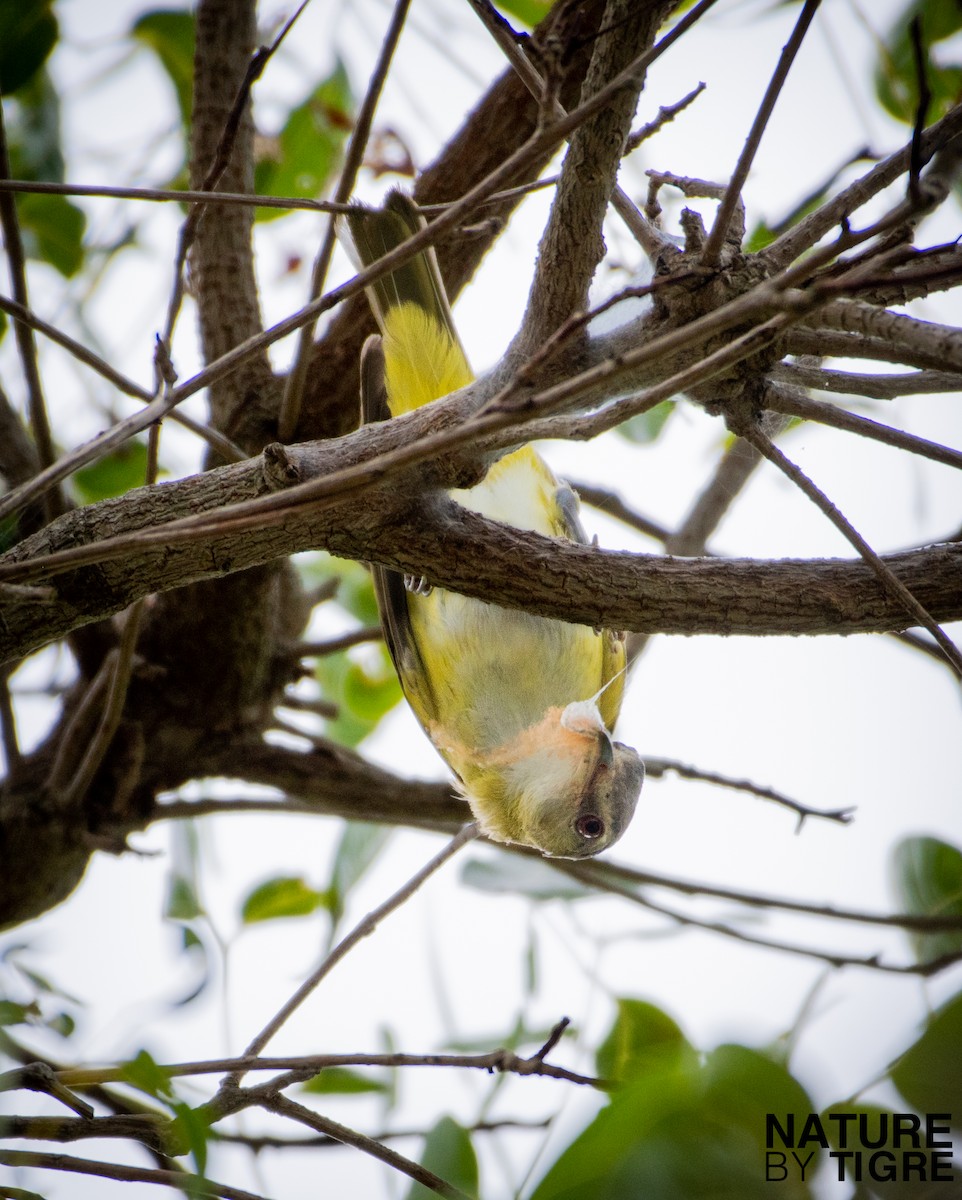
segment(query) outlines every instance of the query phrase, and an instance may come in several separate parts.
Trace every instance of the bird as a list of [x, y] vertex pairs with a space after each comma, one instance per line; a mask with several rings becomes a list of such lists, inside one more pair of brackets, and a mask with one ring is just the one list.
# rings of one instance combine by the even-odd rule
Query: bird
[[[584, 858], [604, 851], [621, 836], [633, 816], [646, 771], [639, 754], [612, 736], [625, 687], [626, 655], [624, 635], [470, 598], [373, 564], [373, 583], [385, 638], [406, 699], [436, 749], [453, 772], [481, 830], [492, 841], [532, 847], [548, 857]], [[455, 392], [475, 378], [456, 330], [433, 248], [429, 248], [365, 289], [381, 336], [369, 338], [362, 356], [361, 414], [366, 423], [396, 417]], [[475, 485], [448, 490], [454, 502], [487, 518], [555, 538], [585, 542], [574, 491], [556, 477], [534, 447], [526, 444], [495, 461]], [[393, 189], [379, 208], [353, 204], [339, 227], [342, 239], [359, 270], [369, 266], [422, 228], [425, 222], [412, 198]]]

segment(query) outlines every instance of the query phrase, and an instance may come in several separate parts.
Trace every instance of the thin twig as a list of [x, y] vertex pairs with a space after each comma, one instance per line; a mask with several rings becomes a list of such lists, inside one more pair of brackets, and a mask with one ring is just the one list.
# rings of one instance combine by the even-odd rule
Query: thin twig
[[[273, 1080], [265, 1086], [275, 1088], [310, 1079], [329, 1068], [364, 1067], [389, 1069], [424, 1068], [465, 1069], [548, 1078], [587, 1087], [602, 1087], [605, 1081], [545, 1062], [545, 1058], [557, 1041], [542, 1047], [532, 1056], [519, 1056], [512, 1050], [501, 1048], [478, 1054], [353, 1053], [341, 1054], [268, 1056], [250, 1055], [161, 1065], [160, 1069], [171, 1078], [189, 1077], [228, 1072], [245, 1073], [258, 1071], [284, 1072], [283, 1083]], [[63, 1086], [81, 1089], [126, 1081], [127, 1075], [125, 1066], [80, 1066], [63, 1068], [57, 1072], [57, 1078]], [[566, 1025], [564, 1021], [554, 1028], [560, 1038]]]
[[26, 1090], [46, 1094], [57, 1100], [69, 1109], [84, 1118], [93, 1118], [95, 1109], [86, 1101], [77, 1096], [59, 1080], [54, 1069], [42, 1062], [34, 1062], [4, 1073], [0, 1078], [0, 1091]]
[[284, 209], [340, 214], [348, 213], [352, 207], [348, 204], [336, 204], [332, 201], [292, 197], [278, 197], [248, 193], [212, 192], [188, 189], [180, 190], [99, 184], [91, 185], [24, 180], [0, 180], [0, 192], [27, 193], [113, 199], [130, 199], [148, 202], [175, 202], [179, 204], [199, 203], [213, 205]]
[[774, 789], [760, 785], [746, 779], [737, 779], [718, 772], [710, 771], [672, 759], [652, 758], [646, 756], [645, 763], [647, 773], [654, 778], [671, 772], [685, 779], [701, 781], [721, 786], [731, 790], [740, 791], [768, 800], [787, 808], [798, 816], [797, 830], [801, 830], [804, 821], [810, 817], [846, 824], [851, 821], [854, 807], [847, 807], [829, 810], [822, 810], [811, 808]]
[[[253, 1135], [222, 1133], [216, 1130], [211, 1133], [211, 1139], [223, 1144], [244, 1146], [256, 1154], [265, 1149], [323, 1149], [342, 1146], [342, 1142], [323, 1133], [313, 1137], [295, 1138], [285, 1138], [272, 1135]], [[546, 1117], [539, 1120], [527, 1120], [516, 1118], [507, 1118], [495, 1121], [476, 1121], [467, 1128], [470, 1134], [496, 1132], [503, 1130], [544, 1131], [549, 1127], [552, 1117]], [[426, 1129], [402, 1128], [383, 1129], [371, 1137], [378, 1142], [426, 1137]]]
[[773, 387], [766, 392], [766, 407], [770, 410], [857, 434], [957, 469], [962, 469], [962, 451], [931, 441], [848, 411], [835, 405]]
[[42, 319], [32, 310], [15, 300], [0, 296], [0, 309], [14, 317], [16, 322], [28, 325], [65, 349], [76, 358], [96, 371], [122, 392], [136, 399], [149, 402], [154, 394], [148, 389], [140, 386], [118, 371], [101, 357], [59, 329]]
[[336, 704], [321, 697], [304, 697], [289, 693], [282, 696], [277, 703], [279, 707], [298, 711], [309, 712], [330, 720], [336, 719], [339, 709]]
[[[394, 10], [360, 109], [355, 120], [333, 201], [342, 206], [352, 195], [368, 141], [374, 116], [410, 6], [410, 0], [396, 0]], [[287, 377], [278, 420], [278, 440], [285, 443], [293, 439], [298, 423], [313, 343], [316, 320], [300, 327], [294, 361]], [[322, 293], [336, 242], [335, 222], [332, 216], [328, 221], [323, 240], [313, 265], [309, 298], [314, 299]]]
[[[303, 1002], [332, 970], [361, 940], [374, 932], [381, 921], [402, 905], [442, 866], [468, 842], [478, 836], [479, 831], [474, 823], [469, 823], [437, 854], [384, 902], [365, 916], [334, 948], [319, 966], [251, 1042], [245, 1051], [245, 1055], [257, 1055]], [[222, 1088], [236, 1086], [244, 1075], [242, 1070], [226, 1078]]]
[[16, 717], [10, 694], [8, 670], [1, 670], [0, 675], [0, 730], [7, 773], [11, 779], [17, 775], [22, 763], [22, 759], [17, 732]]
[[0, 1162], [9, 1166], [63, 1171], [126, 1182], [144, 1182], [183, 1190], [192, 1197], [226, 1200], [266, 1200], [263, 1196], [183, 1171], [143, 1168], [109, 1162], [83, 1159], [63, 1154], [0, 1149]]
[[134, 653], [139, 632], [144, 602], [141, 598], [131, 606], [126, 616], [117, 653], [108, 657], [105, 663], [110, 671], [110, 679], [102, 713], [93, 738], [87, 747], [79, 766], [57, 801], [64, 808], [72, 808], [85, 796], [108, 750], [119, 727], [134, 666]]
[[598, 859], [581, 864], [583, 882], [605, 888], [608, 877], [636, 887], [652, 886], [666, 889], [688, 896], [705, 896], [734, 902], [750, 907], [789, 912], [835, 921], [925, 932], [957, 931], [962, 929], [962, 917], [946, 915], [921, 915], [905, 913], [881, 914], [865, 910], [845, 909], [714, 885], [638, 870], [610, 860]]
[[717, 265], [737, 207], [741, 201], [741, 194], [770, 117], [798, 51], [819, 6], [821, 0], [806, 0], [789, 40], [784, 47], [749, 132], [701, 256], [701, 262], [708, 267]]
[[962, 671], [962, 653], [923, 606], [823, 492], [756, 427], [747, 424], [737, 431], [749, 441], [813, 501], [858, 552], [875, 573], [886, 590], [900, 601], [916, 623], [926, 628], [933, 636], [945, 655], [958, 671]]
[[[15, 323], [15, 336], [27, 391], [31, 429], [40, 466], [47, 467], [54, 462], [55, 453], [40, 374], [35, 342], [30, 328], [18, 320]], [[0, 218], [15, 301], [24, 309], [29, 309], [25, 254], [15, 202], [11, 193], [0, 193]], [[3, 114], [0, 108], [0, 178], [10, 178], [10, 166]], [[64, 510], [59, 495], [51, 492], [45, 499], [47, 518], [51, 520]]]
[[[622, 896], [639, 906], [666, 917], [679, 924], [719, 934], [730, 939], [762, 948], [825, 961], [834, 967], [857, 966], [893, 974], [929, 977], [962, 960], [962, 951], [950, 953], [924, 963], [891, 964], [881, 961], [878, 955], [859, 956], [827, 951], [749, 934], [723, 922], [707, 920], [688, 915], [656, 902], [626, 886], [621, 886], [613, 879], [601, 885], [603, 889]], [[578, 879], [584, 879], [586, 864], [575, 861], [556, 860], [550, 864], [554, 869]]]
[[642, 144], [655, 135], [698, 98], [707, 86], [704, 82], [699, 82], [696, 86], [678, 101], [673, 104], [665, 106], [660, 106], [656, 118], [631, 134], [626, 143], [625, 150], [625, 155], [631, 154]]
[[918, 95], [911, 147], [908, 187], [910, 197], [916, 202], [920, 199], [920, 183], [923, 158], [921, 142], [926, 123], [929, 105], [932, 98], [928, 80], [925, 48], [920, 15], [916, 14], [909, 23], [909, 34], [913, 52], [913, 60], [918, 91]]
[[259, 1103], [265, 1110], [290, 1119], [335, 1139], [342, 1144], [352, 1146], [389, 1166], [425, 1187], [450, 1200], [473, 1200], [469, 1195], [426, 1168], [378, 1141], [318, 1113], [278, 1093], [263, 1092], [260, 1096]]
[[671, 532], [664, 526], [636, 512], [628, 506], [619, 494], [612, 490], [592, 484], [568, 479], [568, 483], [576, 492], [581, 500], [609, 516], [661, 543], [665, 543]]
[[796, 362], [782, 362], [772, 369], [770, 376], [773, 380], [814, 389], [886, 400], [908, 395], [935, 394], [962, 391], [962, 372], [958, 373], [932, 370], [919, 370], [906, 373], [868, 374], [833, 370]]
[[383, 636], [380, 626], [363, 627], [324, 641], [316, 642], [300, 642], [290, 647], [289, 658], [321, 657], [340, 652], [358, 645], [381, 640]]
[[[772, 269], [782, 267], [798, 258], [831, 230], [892, 183], [910, 167], [913, 142], [910, 142], [880, 162], [868, 172], [787, 231], [759, 253], [759, 258]], [[958, 103], [941, 119], [926, 130], [921, 138], [921, 155], [926, 161], [938, 146], [946, 145], [962, 130], [962, 103]]]
[[[252, 55], [229, 112], [209, 166], [198, 190], [202, 193], [214, 192], [219, 182], [227, 171], [254, 83], [259, 79], [270, 60], [307, 5], [308, 0], [303, 0], [268, 47], [261, 46]], [[174, 276], [162, 340], [166, 345], [170, 344], [185, 290], [184, 282], [187, 259], [199, 225], [207, 210], [207, 198], [191, 206], [180, 231], [174, 269]]]

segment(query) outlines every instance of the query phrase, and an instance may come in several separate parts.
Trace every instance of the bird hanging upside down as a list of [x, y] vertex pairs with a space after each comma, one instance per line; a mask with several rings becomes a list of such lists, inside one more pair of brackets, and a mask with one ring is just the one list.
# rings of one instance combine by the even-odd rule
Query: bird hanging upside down
[[[631, 820], [644, 777], [644, 765], [635, 750], [611, 738], [624, 691], [625, 645], [622, 635], [510, 609], [409, 580], [386, 568], [374, 566], [374, 584], [385, 635], [405, 696], [438, 752], [455, 773], [483, 832], [494, 840], [529, 845], [550, 856], [583, 857], [600, 853], [620, 837]], [[381, 332], [383, 357], [370, 355], [369, 362], [383, 363], [383, 379], [361, 385], [366, 422], [408, 412], [466, 386], [474, 378], [455, 329], [433, 251], [428, 250], [373, 284], [367, 293]], [[584, 541], [573, 491], [557, 479], [534, 449], [527, 445], [499, 459], [477, 485], [448, 493], [458, 504], [493, 520], [553, 537]], [[345, 219], [351, 252], [362, 267], [370, 265], [422, 228], [414, 202], [394, 191], [381, 209], [355, 208]]]

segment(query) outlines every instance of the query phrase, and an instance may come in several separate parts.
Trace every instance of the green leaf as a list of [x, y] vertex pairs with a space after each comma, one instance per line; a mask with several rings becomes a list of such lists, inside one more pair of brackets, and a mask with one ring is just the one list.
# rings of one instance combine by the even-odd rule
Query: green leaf
[[51, 265], [66, 278], [72, 278], [84, 263], [83, 237], [86, 226], [86, 217], [83, 211], [63, 196], [25, 193], [19, 197], [17, 206], [25, 252], [28, 257]]
[[900, 1058], [891, 1069], [890, 1076], [898, 1090], [918, 1113], [949, 1113], [957, 1127], [962, 1127], [962, 999], [961, 991], [930, 1018], [922, 1035]]
[[355, 746], [375, 728], [383, 715], [399, 702], [402, 695], [399, 682], [388, 652], [383, 643], [319, 658], [314, 671], [324, 696], [337, 706], [338, 714], [326, 726], [326, 735], [344, 745]]
[[357, 562], [336, 558], [325, 552], [298, 555], [295, 560], [306, 586], [315, 588], [334, 583], [336, 587], [336, 605], [342, 608], [364, 626], [378, 625], [379, 615], [370, 571]]
[[242, 906], [242, 920], [245, 925], [273, 919], [308, 915], [328, 906], [329, 900], [326, 894], [312, 889], [301, 877], [278, 877], [261, 883], [249, 893]]
[[554, 4], [554, 0], [497, 0], [495, 7], [507, 16], [515, 18], [529, 29], [534, 28], [548, 13]]
[[74, 1018], [71, 1014], [62, 1011], [49, 1018], [44, 1022], [45, 1026], [53, 1032], [66, 1039], [73, 1035], [76, 1029], [76, 1022]]
[[64, 162], [61, 140], [60, 98], [46, 70], [41, 70], [18, 93], [7, 117], [7, 138], [12, 174], [15, 178], [59, 182], [64, 181]]
[[[479, 1180], [477, 1160], [468, 1130], [446, 1115], [438, 1121], [427, 1136], [420, 1164], [441, 1178], [471, 1196], [478, 1196]], [[415, 1181], [407, 1193], [406, 1200], [435, 1200], [436, 1193]]]
[[204, 911], [191, 880], [178, 873], [174, 873], [168, 876], [167, 892], [163, 913], [165, 918], [177, 921], [185, 921], [192, 920], [204, 915]]
[[175, 1114], [172, 1133], [177, 1142], [184, 1144], [194, 1161], [198, 1174], [203, 1176], [206, 1168], [210, 1121], [202, 1108], [194, 1108], [182, 1103], [177, 1103], [173, 1106]]
[[697, 1054], [675, 1021], [661, 1009], [646, 1001], [633, 998], [618, 998], [616, 1018], [609, 1033], [596, 1053], [596, 1072], [603, 1079], [623, 1081], [642, 1075], [653, 1069], [676, 1064], [689, 1069], [697, 1065]]
[[650, 444], [656, 440], [675, 407], [675, 400], [667, 400], [658, 404], [646, 412], [637, 415], [617, 426], [618, 431], [622, 437], [635, 444]]
[[335, 852], [330, 881], [325, 894], [328, 898], [328, 906], [332, 914], [332, 938], [338, 921], [344, 910], [348, 894], [365, 874], [387, 844], [392, 832], [389, 826], [360, 822], [346, 822]]
[[22, 1024], [32, 1019], [40, 1016], [40, 1010], [38, 1005], [34, 1003], [24, 1005], [8, 1000], [0, 999], [0, 1026]]
[[[688, 1053], [652, 1062], [649, 1069], [613, 1094], [611, 1101], [564, 1152], [535, 1190], [531, 1200], [607, 1200], [611, 1197], [656, 1197], [660, 1200], [767, 1200], [774, 1192], [765, 1178], [766, 1112], [793, 1111], [808, 1115], [811, 1105], [802, 1088], [783, 1068], [760, 1053], [743, 1046], [722, 1046], [708, 1055], [703, 1066]], [[793, 1200], [808, 1200], [815, 1161], [811, 1161], [804, 1181], [793, 1173], [779, 1183], [778, 1195]]]
[[357, 719], [375, 726], [382, 716], [397, 704], [401, 697], [400, 685], [389, 655], [383, 646], [374, 646], [368, 655], [375, 665], [370, 666], [360, 662], [351, 662], [349, 670], [345, 673], [342, 700]]
[[598, 894], [594, 890], [558, 872], [542, 859], [505, 853], [490, 858], [470, 858], [462, 865], [461, 882], [482, 891], [496, 894], [519, 893], [533, 900], [575, 900]]
[[127, 1062], [120, 1064], [121, 1072], [125, 1081], [132, 1086], [156, 1099], [169, 1102], [173, 1096], [171, 1077], [167, 1071], [160, 1067], [146, 1049], [141, 1049], [135, 1057]]
[[926, 125], [938, 119], [951, 109], [962, 94], [962, 65], [955, 63], [935, 63], [931, 50], [934, 45], [956, 34], [962, 27], [962, 7], [946, 0], [913, 0], [902, 13], [885, 43], [880, 49], [875, 75], [876, 95], [883, 107], [895, 118], [908, 124], [914, 124], [919, 102], [919, 92], [915, 54], [910, 30], [912, 19], [920, 19], [925, 57], [925, 75], [931, 97], [925, 116]]
[[[955, 917], [962, 920], [962, 852], [955, 846], [932, 837], [917, 836], [904, 838], [895, 848], [893, 854], [893, 872], [896, 892], [900, 906], [910, 915]], [[933, 933], [908, 931], [919, 962], [925, 962], [962, 950], [962, 929]]]
[[302, 1085], [302, 1091], [314, 1094], [338, 1094], [343, 1095], [373, 1093], [387, 1093], [390, 1085], [348, 1068], [333, 1066], [324, 1069]]
[[[313, 199], [321, 198], [336, 171], [342, 146], [353, 124], [353, 100], [346, 69], [339, 59], [333, 72], [299, 105], [291, 111], [279, 135], [270, 144], [270, 153], [264, 153], [255, 165], [255, 190], [258, 194]], [[285, 215], [280, 209], [259, 209], [256, 214], [257, 220], [266, 221]]]
[[9, 95], [30, 81], [46, 60], [57, 40], [59, 30], [57, 21], [52, 12], [52, 0], [0, 0], [0, 94]]
[[152, 10], [137, 19], [131, 29], [131, 36], [154, 52], [174, 86], [184, 129], [189, 128], [192, 106], [193, 66], [196, 31], [195, 14], [186, 10]]
[[82, 503], [87, 504], [123, 494], [135, 487], [144, 486], [147, 466], [147, 448], [145, 443], [132, 438], [106, 456], [74, 473], [72, 477], [74, 490]]

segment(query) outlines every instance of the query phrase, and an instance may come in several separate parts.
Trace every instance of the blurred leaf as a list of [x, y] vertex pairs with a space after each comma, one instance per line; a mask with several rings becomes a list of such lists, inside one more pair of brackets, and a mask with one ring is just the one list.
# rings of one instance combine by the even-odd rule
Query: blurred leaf
[[88, 504], [124, 494], [133, 488], [143, 486], [145, 482], [147, 465], [147, 444], [133, 438], [106, 456], [91, 464], [76, 471], [72, 477], [74, 489], [82, 503]]
[[962, 65], [955, 63], [936, 63], [931, 53], [932, 46], [950, 37], [962, 28], [962, 6], [948, 0], [912, 0], [900, 15], [884, 45], [880, 46], [875, 75], [876, 96], [883, 106], [895, 119], [914, 125], [919, 102], [919, 92], [914, 49], [910, 30], [911, 22], [916, 17], [920, 19], [926, 62], [926, 78], [931, 98], [925, 117], [926, 125], [944, 116], [962, 96]]
[[131, 29], [131, 36], [155, 53], [174, 86], [183, 125], [185, 130], [189, 128], [192, 106], [193, 66], [195, 43], [195, 18], [192, 12], [185, 10], [151, 10], [136, 20]]
[[553, 6], [554, 0], [496, 0], [495, 7], [509, 17], [513, 17], [529, 29], [533, 29], [547, 14]]
[[804, 197], [785, 217], [772, 225], [763, 220], [759, 222], [745, 240], [744, 248], [746, 252], [755, 253], [765, 248], [777, 237], [796, 225], [805, 217], [822, 205], [833, 191], [844, 171], [857, 163], [876, 160], [876, 156], [871, 153], [867, 146], [853, 154], [821, 184]]
[[357, 562], [336, 558], [325, 552], [299, 556], [295, 561], [308, 587], [319, 587], [333, 580], [337, 581], [336, 603], [365, 626], [378, 625], [379, 619], [376, 599], [374, 593], [371, 572]]
[[383, 644], [375, 644], [358, 650], [323, 656], [317, 660], [314, 674], [321, 686], [324, 697], [337, 705], [338, 715], [328, 722], [325, 731], [328, 737], [344, 745], [355, 746], [375, 729], [381, 718], [400, 701], [402, 693], [389, 653]]
[[[916, 836], [903, 839], [895, 848], [893, 854], [893, 868], [896, 892], [900, 906], [909, 914], [923, 916], [947, 916], [962, 918], [962, 850], [937, 838]], [[919, 961], [924, 962], [962, 950], [962, 930], [933, 933], [907, 931]]]
[[617, 426], [618, 432], [627, 440], [636, 444], [650, 444], [656, 440], [675, 407], [675, 400], [667, 400], [658, 404], [646, 412], [637, 415]]
[[192, 881], [177, 873], [172, 873], [168, 877], [166, 898], [163, 913], [164, 917], [176, 921], [186, 921], [196, 919], [205, 913], [194, 888]]
[[[279, 135], [269, 143], [270, 148], [255, 164], [255, 190], [257, 194], [315, 199], [323, 195], [337, 168], [341, 148], [353, 124], [353, 101], [346, 69], [339, 59], [333, 71], [300, 105], [291, 110]], [[285, 215], [282, 209], [258, 209], [256, 220], [269, 221]]]
[[391, 836], [392, 830], [389, 826], [360, 822], [346, 822], [334, 856], [330, 882], [326, 894], [329, 899], [329, 907], [333, 917], [332, 930], [343, 912], [348, 894], [364, 875], [377, 858]]
[[0, 91], [4, 96], [16, 91], [29, 81], [45, 62], [57, 40], [58, 34], [58, 23], [52, 12], [52, 0], [0, 0]]
[[[890, 1110], [871, 1104], [854, 1104], [843, 1102], [828, 1106], [820, 1115], [823, 1127], [834, 1149], [845, 1151], [871, 1146], [871, 1154], [879, 1152], [892, 1155], [891, 1159], [881, 1159], [880, 1163], [902, 1162], [901, 1155], [906, 1149], [905, 1135], [895, 1136], [894, 1115]], [[869, 1196], [897, 1196], [899, 1200], [914, 1200], [919, 1197], [931, 1195], [932, 1155], [935, 1150], [943, 1147], [926, 1148], [923, 1132], [922, 1145], [914, 1152], [926, 1155], [920, 1182], [916, 1175], [916, 1186], [909, 1180], [896, 1178], [890, 1181], [875, 1179], [871, 1182]], [[838, 1164], [843, 1165], [850, 1182], [859, 1183], [866, 1171], [858, 1171], [852, 1158], [840, 1158]], [[841, 1123], [831, 1118], [850, 1114], [854, 1119], [845, 1123], [846, 1129], [844, 1143], [841, 1134]], [[947, 1170], [947, 1165], [939, 1160], [938, 1167], [941, 1175]]]
[[64, 1038], [69, 1038], [76, 1031], [76, 1021], [68, 1012], [59, 1012], [44, 1022], [45, 1026], [53, 1032]]
[[[535, 1190], [531, 1200], [607, 1200], [611, 1197], [654, 1197], [665, 1200], [763, 1200], [774, 1193], [766, 1178], [766, 1112], [795, 1111], [804, 1117], [812, 1108], [803, 1090], [785, 1070], [761, 1054], [744, 1046], [722, 1046], [708, 1055], [702, 1067], [688, 1054], [680, 1054], [673, 1064], [653, 1058], [648, 1071], [616, 1091], [588, 1128], [565, 1150]], [[778, 1195], [793, 1200], [808, 1200], [816, 1162], [811, 1160], [804, 1181], [792, 1174], [778, 1183]]]
[[33, 181], [64, 182], [64, 161], [61, 142], [60, 98], [47, 71], [42, 69], [18, 93], [6, 119], [8, 149], [13, 177]]
[[125, 1081], [153, 1098], [169, 1102], [173, 1095], [170, 1073], [160, 1067], [146, 1049], [141, 1049], [134, 1058], [119, 1065]]
[[[478, 1196], [479, 1178], [477, 1160], [468, 1130], [446, 1115], [440, 1119], [428, 1134], [420, 1161], [423, 1166], [445, 1181], [472, 1196]], [[415, 1181], [407, 1193], [406, 1200], [434, 1200], [436, 1192]]]
[[501, 853], [491, 858], [470, 858], [462, 865], [461, 882], [481, 891], [500, 894], [507, 893], [519, 893], [533, 900], [574, 900], [598, 894], [590, 888], [556, 871], [542, 859], [506, 853]]
[[347, 1094], [388, 1093], [389, 1085], [362, 1073], [347, 1068], [332, 1066], [324, 1069], [301, 1086], [302, 1090], [313, 1094]]
[[955, 1126], [962, 1128], [962, 998], [961, 991], [930, 1018], [922, 1035], [896, 1062], [890, 1072], [891, 1079], [902, 1095], [918, 1113], [950, 1113]]
[[350, 668], [345, 675], [342, 702], [346, 703], [352, 714], [363, 722], [375, 725], [383, 715], [397, 704], [401, 697], [400, 685], [388, 652], [383, 647], [374, 646], [374, 653], [367, 652], [366, 657], [376, 662], [379, 657], [380, 661], [372, 670], [360, 662], [351, 662]]
[[677, 1064], [687, 1069], [697, 1066], [697, 1054], [675, 1021], [667, 1013], [648, 1002], [633, 998], [618, 998], [616, 1018], [609, 1033], [596, 1053], [596, 1072], [603, 1079], [623, 1081], [636, 1077], [658, 1067]]
[[[203, 1108], [193, 1108], [186, 1104], [178, 1102], [173, 1105], [175, 1116], [173, 1135], [182, 1143], [193, 1158], [198, 1175], [203, 1176], [206, 1168], [207, 1158], [207, 1149], [210, 1126], [210, 1122]], [[186, 1188], [187, 1193], [190, 1194], [190, 1189]]]
[[24, 193], [19, 197], [17, 206], [25, 252], [28, 257], [51, 265], [66, 278], [73, 277], [84, 263], [83, 235], [87, 224], [84, 212], [63, 196]]
[[246, 925], [273, 919], [308, 915], [328, 906], [329, 899], [326, 894], [312, 889], [301, 877], [278, 877], [260, 884], [249, 893], [242, 906], [242, 920]]
[[0, 999], [0, 1026], [22, 1024], [41, 1015], [39, 1006], [34, 1003], [24, 1005], [8, 1000]]

